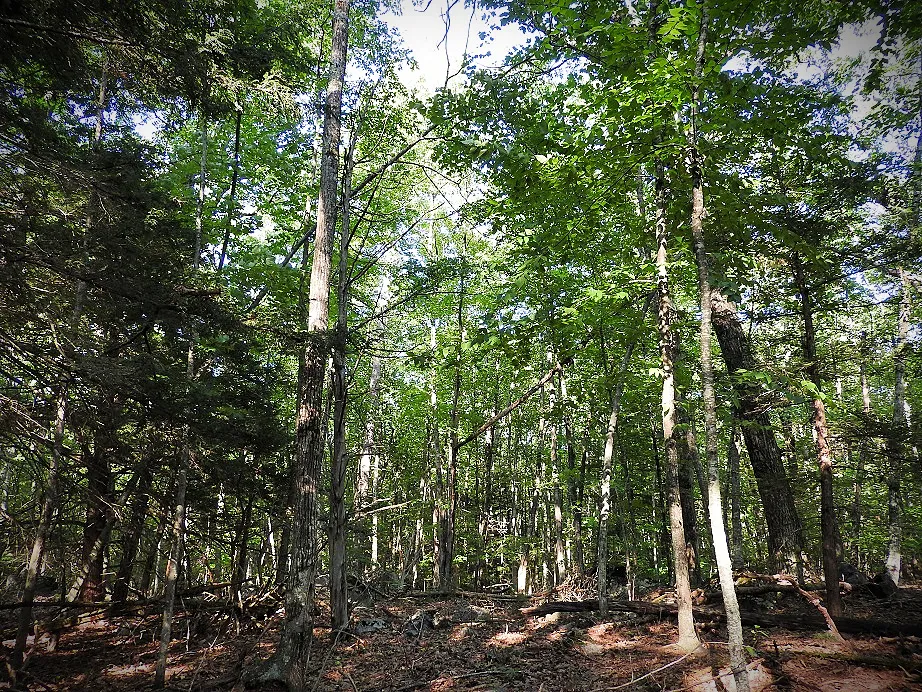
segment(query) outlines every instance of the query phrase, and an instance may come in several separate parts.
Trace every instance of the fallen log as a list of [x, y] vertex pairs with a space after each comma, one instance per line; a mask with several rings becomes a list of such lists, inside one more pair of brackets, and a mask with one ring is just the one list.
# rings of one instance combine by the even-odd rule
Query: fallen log
[[[785, 658], [798, 656], [811, 657], [843, 662], [861, 666], [895, 670], [900, 669], [910, 673], [914, 672], [922, 668], [922, 662], [908, 658], [892, 656], [877, 656], [858, 653], [849, 653], [810, 649], [784, 648], [780, 653]], [[757, 653], [766, 657], [775, 656], [776, 652], [757, 649]]]
[[[843, 617], [833, 618], [839, 632], [853, 634], [870, 634], [888, 636], [922, 636], [922, 622], [897, 623], [888, 621]], [[828, 629], [824, 617], [810, 614], [776, 614], [741, 612], [742, 623], [746, 625], [756, 625], [764, 627], [781, 627], [794, 630], [811, 631]], [[520, 609], [523, 614], [537, 616], [560, 612], [593, 612], [599, 609], [598, 600], [585, 600], [583, 601], [553, 602]], [[609, 610], [673, 617], [677, 614], [677, 608], [671, 605], [650, 603], [642, 601], [609, 601]], [[725, 620], [725, 613], [717, 608], [694, 608], [694, 616], [703, 620], [709, 619]]]

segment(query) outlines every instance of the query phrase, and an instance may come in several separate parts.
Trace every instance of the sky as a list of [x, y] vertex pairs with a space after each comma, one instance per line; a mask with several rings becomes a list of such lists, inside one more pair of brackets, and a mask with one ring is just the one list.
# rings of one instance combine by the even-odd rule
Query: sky
[[[401, 14], [388, 13], [381, 18], [398, 30], [407, 48], [411, 50], [419, 66], [415, 71], [403, 70], [401, 77], [409, 88], [420, 86], [431, 92], [443, 85], [447, 75], [459, 71], [464, 53], [480, 56], [475, 61], [478, 66], [485, 67], [499, 64], [510, 49], [524, 42], [526, 35], [518, 26], [494, 27], [482, 19], [482, 9], [466, 7], [462, 0], [453, 3], [449, 0], [432, 0], [428, 3], [410, 0], [403, 0]], [[450, 19], [446, 38], [445, 15]], [[499, 24], [494, 18], [493, 24]]]

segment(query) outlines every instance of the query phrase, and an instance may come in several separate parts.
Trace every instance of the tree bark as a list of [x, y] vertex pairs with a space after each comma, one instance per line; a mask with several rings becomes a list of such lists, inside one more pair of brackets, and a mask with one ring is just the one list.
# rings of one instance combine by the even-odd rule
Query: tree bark
[[234, 215], [236, 211], [236, 193], [238, 184], [240, 167], [240, 153], [241, 129], [243, 109], [242, 105], [238, 104], [235, 116], [235, 125], [233, 165], [231, 185], [228, 198], [228, 208], [225, 231], [221, 247], [217, 269], [220, 273], [225, 264], [232, 227], [237, 224]]
[[700, 463], [695, 433], [690, 418], [677, 397], [676, 422], [679, 429], [677, 436], [677, 445], [679, 461], [678, 479], [686, 545], [685, 553], [692, 580], [692, 585], [696, 587], [702, 583], [700, 560], [701, 541], [699, 536], [695, 498], [696, 468]]
[[285, 601], [286, 611], [285, 621], [276, 653], [263, 675], [263, 679], [282, 679], [293, 689], [300, 689], [306, 683], [313, 623], [314, 587], [320, 549], [318, 519], [318, 501], [322, 461], [324, 453], [323, 398], [326, 359], [332, 260], [336, 221], [342, 98], [347, 55], [350, 0], [336, 0], [333, 11], [331, 61], [324, 113], [320, 191], [317, 213], [317, 225], [309, 291], [307, 339], [299, 358], [299, 405], [296, 415], [295, 496], [290, 531], [291, 555]]
[[[182, 555], [186, 513], [186, 497], [188, 470], [192, 462], [191, 432], [185, 425], [183, 449], [178, 464], [172, 523], [171, 547], [165, 574], [164, 608], [162, 618], [158, 659], [155, 671], [154, 688], [164, 688], [169, 648], [172, 639], [172, 621], [179, 574], [179, 566]], [[189, 370], [192, 370], [194, 349], [190, 344], [189, 353]]]
[[685, 556], [685, 540], [678, 480], [678, 452], [675, 439], [676, 405], [674, 367], [675, 346], [672, 331], [672, 303], [669, 282], [667, 250], [667, 223], [666, 182], [665, 165], [657, 160], [655, 173], [656, 217], [655, 225], [657, 246], [656, 264], [657, 274], [659, 348], [663, 381], [661, 398], [663, 433], [669, 494], [669, 513], [678, 610], [678, 646], [690, 652], [700, 645], [694, 626], [688, 566]]
[[85, 601], [99, 601], [105, 597], [105, 586], [103, 582], [103, 564], [106, 550], [107, 540], [97, 549], [97, 541], [102, 539], [108, 516], [110, 478], [111, 474], [108, 457], [111, 450], [108, 443], [110, 431], [101, 431], [97, 436], [92, 450], [84, 448], [84, 456], [86, 462], [88, 495], [86, 518], [83, 534], [82, 559], [82, 571], [85, 575], [79, 592], [74, 598]]
[[711, 313], [712, 307], [708, 257], [703, 226], [706, 212], [704, 201], [702, 159], [698, 146], [698, 123], [701, 83], [705, 61], [708, 26], [708, 7], [705, 0], [700, 0], [699, 5], [701, 12], [691, 109], [691, 126], [689, 135], [690, 169], [692, 185], [692, 210], [690, 222], [698, 274], [701, 315], [699, 328], [700, 368], [705, 426], [705, 446], [708, 463], [708, 507], [713, 546], [727, 621], [729, 654], [737, 691], [749, 692], [749, 680], [740, 611], [734, 585], [732, 566], [723, 517], [719, 473], [717, 418], [711, 350]]
[[736, 306], [718, 291], [712, 289], [712, 322], [729, 375], [733, 378], [733, 386], [738, 399], [737, 417], [740, 424], [765, 516], [768, 532], [768, 550], [773, 569], [785, 572], [802, 572], [801, 554], [802, 550], [802, 528], [791, 488], [772, 426], [763, 392], [757, 385], [744, 382], [734, 376], [742, 370], [749, 371], [757, 369], [750, 345], [736, 312]]
[[442, 516], [439, 589], [449, 594], [455, 587], [455, 577], [453, 567], [455, 553], [456, 525], [458, 502], [458, 455], [459, 451], [458, 434], [461, 379], [461, 354], [460, 345], [463, 339], [464, 328], [463, 319], [465, 289], [463, 276], [459, 281], [458, 302], [456, 317], [458, 333], [458, 352], [454, 370], [448, 442], [446, 449], [447, 456], [446, 477], [446, 494], [445, 511]]
[[339, 254], [336, 333], [332, 349], [333, 357], [332, 385], [334, 400], [333, 443], [330, 489], [330, 583], [331, 627], [336, 630], [346, 628], [349, 621], [346, 570], [346, 542], [347, 520], [345, 502], [346, 470], [346, 410], [348, 394], [346, 364], [346, 346], [348, 339], [349, 265], [349, 247], [351, 239], [349, 204], [351, 183], [353, 146], [350, 146], [347, 154], [344, 175], [344, 189]]

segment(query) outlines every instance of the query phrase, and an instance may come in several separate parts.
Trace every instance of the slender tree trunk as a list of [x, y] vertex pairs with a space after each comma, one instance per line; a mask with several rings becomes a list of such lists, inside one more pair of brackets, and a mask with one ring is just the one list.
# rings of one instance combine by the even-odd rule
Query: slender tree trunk
[[286, 594], [286, 617], [276, 654], [263, 675], [263, 679], [283, 679], [291, 689], [300, 690], [306, 684], [313, 624], [314, 586], [319, 556], [318, 498], [324, 449], [323, 398], [327, 344], [332, 259], [336, 220], [342, 97], [347, 55], [350, 0], [336, 0], [333, 13], [330, 77], [327, 86], [323, 133], [320, 194], [317, 212], [317, 226], [311, 274], [308, 313], [308, 338], [301, 352], [299, 370], [300, 403], [296, 416], [295, 498], [291, 529], [291, 557]]
[[[372, 358], [367, 402], [368, 409], [365, 427], [362, 451], [360, 456], [355, 503], [356, 507], [362, 507], [375, 499], [376, 495], [378, 468], [378, 455], [376, 449], [376, 440], [375, 431], [378, 401], [380, 396], [379, 385], [382, 366], [382, 361], [379, 355], [375, 354]], [[379, 523], [378, 516], [376, 512], [371, 519], [371, 554], [370, 559], [372, 567], [376, 567], [378, 563], [378, 544], [379, 536], [378, 531]]]
[[[52, 450], [40, 513], [36, 527], [36, 531], [26, 568], [26, 575], [20, 602], [24, 605], [19, 610], [18, 626], [13, 651], [10, 655], [10, 670], [14, 680], [23, 663], [27, 638], [33, 627], [32, 610], [38, 579], [41, 575], [46, 543], [49, 535], [58, 500], [59, 473], [64, 452], [64, 435], [68, 409], [69, 378], [65, 376], [59, 384], [57, 393], [52, 438]], [[107, 100], [108, 57], [104, 54], [97, 99], [96, 122], [93, 140], [94, 148], [98, 146], [102, 138], [104, 117]], [[78, 279], [76, 283], [74, 301], [70, 322], [71, 329], [77, 329], [84, 309], [84, 302], [87, 285], [84, 280]], [[97, 202], [95, 189], [90, 192], [87, 206], [86, 225], [83, 237], [83, 251], [85, 256], [93, 223], [93, 213]]]
[[10, 657], [10, 666], [14, 674], [19, 671], [23, 663], [27, 638], [32, 628], [32, 606], [39, 577], [45, 548], [58, 498], [59, 471], [64, 452], [64, 438], [67, 397], [67, 385], [66, 380], [61, 386], [56, 399], [56, 415], [53, 433], [53, 446], [38, 523], [35, 536], [26, 569], [25, 581], [20, 601], [24, 605], [19, 610], [18, 628], [13, 651]]
[[676, 421], [679, 428], [677, 436], [677, 446], [679, 461], [679, 470], [678, 479], [686, 544], [685, 553], [693, 586], [699, 586], [702, 582], [700, 559], [700, 539], [698, 529], [695, 496], [696, 466], [700, 465], [696, 438], [692, 423], [677, 395]]
[[712, 322], [729, 375], [733, 378], [733, 386], [738, 400], [737, 417], [740, 423], [750, 462], [752, 466], [768, 529], [768, 550], [772, 568], [786, 572], [796, 571], [801, 574], [802, 529], [791, 488], [764, 399], [764, 392], [756, 385], [747, 383], [734, 376], [741, 371], [749, 371], [758, 369], [748, 340], [736, 311], [736, 306], [718, 291], [712, 289]]
[[[154, 688], [161, 688], [165, 685], [168, 654], [172, 636], [172, 622], [179, 572], [179, 566], [182, 555], [186, 513], [186, 493], [189, 468], [192, 462], [191, 432], [186, 425], [184, 432], [184, 443], [176, 474], [176, 487], [173, 512], [171, 546], [165, 574], [164, 608], [162, 618], [159, 652], [155, 673]], [[189, 355], [189, 371], [193, 366], [193, 348], [190, 344]]]
[[901, 487], [902, 463], [905, 452], [903, 439], [907, 432], [908, 422], [906, 414], [905, 387], [906, 355], [910, 316], [909, 289], [908, 281], [904, 270], [900, 267], [901, 293], [896, 340], [893, 353], [894, 369], [894, 379], [892, 427], [887, 439], [886, 451], [889, 463], [888, 488], [888, 517], [889, 533], [888, 554], [886, 562], [886, 572], [895, 585], [899, 586], [901, 575], [902, 509]]
[[654, 570], [660, 572], [660, 563], [665, 559], [666, 565], [667, 577], [670, 581], [674, 578], [670, 547], [671, 542], [670, 521], [666, 506], [666, 481], [663, 476], [659, 442], [661, 437], [659, 433], [661, 421], [653, 421], [651, 412], [650, 427], [655, 476], [655, 487], [651, 492], [651, 506], [653, 510], [653, 524], [660, 527], [658, 541], [652, 542]]
[[[491, 536], [492, 505], [493, 501], [493, 474], [494, 458], [496, 453], [495, 444], [496, 427], [491, 425], [485, 432], [484, 447], [483, 497], [480, 506], [480, 514], [478, 525], [481, 541], [478, 565], [477, 584], [483, 587], [483, 581], [489, 569], [486, 553]], [[499, 384], [499, 363], [497, 359], [496, 368], [496, 378], [494, 382], [493, 407], [490, 415], [491, 419], [498, 412]]]
[[460, 357], [460, 345], [463, 339], [464, 278], [459, 281], [459, 293], [457, 313], [458, 342], [459, 346], [453, 381], [452, 398], [447, 449], [446, 488], [446, 511], [442, 517], [442, 527], [439, 581], [439, 589], [449, 593], [454, 589], [455, 581], [453, 573], [456, 533], [456, 521], [458, 502], [457, 484], [458, 448], [458, 430], [461, 380]]
[[731, 519], [731, 546], [732, 561], [734, 569], [740, 569], [744, 566], [741, 506], [740, 452], [739, 448], [738, 431], [735, 420], [731, 429], [728, 447], [728, 459], [730, 491]]
[[576, 442], [570, 412], [570, 402], [567, 390], [566, 378], [561, 370], [560, 377], [561, 400], [564, 408], [563, 419], [565, 439], [567, 447], [567, 492], [571, 524], [570, 530], [573, 547], [571, 565], [572, 572], [578, 577], [582, 577], [585, 571], [582, 532], [582, 505], [581, 496], [583, 491], [584, 471], [582, 465], [578, 476], [576, 466]]
[[344, 175], [344, 190], [339, 255], [336, 337], [334, 341], [332, 386], [334, 399], [333, 448], [330, 491], [330, 592], [332, 628], [338, 630], [347, 627], [349, 621], [346, 573], [346, 538], [347, 522], [345, 502], [346, 470], [346, 413], [347, 399], [346, 344], [348, 339], [349, 263], [349, 248], [351, 237], [349, 202], [351, 195], [352, 151], [351, 145], [347, 154]]
[[689, 651], [696, 649], [700, 644], [694, 627], [688, 565], [685, 556], [685, 540], [678, 480], [678, 453], [675, 436], [676, 408], [674, 369], [674, 340], [672, 332], [672, 304], [669, 282], [667, 252], [667, 227], [666, 180], [665, 167], [661, 161], [657, 161], [655, 177], [656, 209], [656, 231], [657, 251], [656, 260], [657, 274], [659, 347], [663, 379], [661, 403], [662, 407], [663, 435], [666, 458], [667, 480], [669, 491], [669, 512], [673, 558], [676, 581], [679, 638], [678, 646]]
[[[864, 476], [870, 454], [868, 435], [862, 434], [859, 441], [858, 460], [854, 478], [852, 512], [853, 544], [854, 545], [853, 558], [858, 569], [862, 569], [861, 550], [862, 506], [862, 497]], [[860, 365], [859, 366], [859, 374], [862, 403], [863, 426], [870, 425], [870, 392], [867, 380], [866, 364], [867, 356], [866, 334], [862, 333]]]
[[[172, 542], [165, 575], [164, 607], [161, 630], [159, 654], [155, 671], [154, 688], [162, 688], [165, 684], [169, 646], [172, 639], [172, 620], [179, 573], [179, 564], [182, 556], [186, 517], [186, 494], [189, 470], [193, 462], [192, 430], [187, 423], [183, 429], [183, 443], [176, 476], [176, 485], [172, 526]], [[201, 116], [201, 153], [196, 218], [196, 231], [192, 259], [192, 268], [195, 273], [199, 266], [203, 239], [204, 205], [207, 165], [208, 138], [207, 134], [207, 120]], [[188, 386], [195, 378], [195, 354], [197, 338], [193, 330], [188, 348], [186, 378]]]
[[103, 581], [103, 566], [105, 549], [94, 550], [97, 541], [101, 539], [106, 525], [109, 500], [110, 469], [108, 461], [109, 446], [98, 439], [93, 450], [85, 449], [84, 455], [86, 459], [88, 491], [87, 512], [83, 535], [82, 570], [85, 574], [79, 596], [81, 600], [92, 601], [102, 600], [105, 595], [105, 587]]
[[[231, 569], [231, 595], [237, 606], [242, 609], [243, 605], [243, 599], [242, 586], [246, 581], [249, 563], [249, 540], [250, 528], [252, 523], [253, 495], [249, 494], [246, 499], [237, 528], [233, 549], [233, 557]], [[257, 467], [255, 457], [253, 466]]]
[[620, 409], [626, 373], [637, 341], [632, 339], [627, 345], [612, 396], [612, 407], [606, 432], [605, 444], [602, 459], [599, 528], [597, 551], [598, 560], [597, 567], [598, 594], [602, 618], [608, 616], [607, 594], [608, 590], [607, 564], [608, 560], [608, 523], [612, 506], [611, 497], [612, 463], [616, 441]]
[[160, 550], [169, 522], [168, 507], [161, 506], [160, 518], [146, 557], [139, 584], [138, 589], [143, 596], [148, 597], [158, 590], [157, 576], [160, 558]]
[[705, 0], [700, 0], [701, 14], [693, 89], [689, 142], [692, 195], [691, 227], [698, 274], [701, 314], [699, 336], [702, 391], [705, 425], [705, 445], [708, 462], [708, 504], [713, 545], [727, 620], [730, 660], [738, 692], [748, 692], [750, 688], [740, 612], [734, 585], [732, 566], [723, 517], [719, 473], [717, 418], [711, 351], [711, 313], [712, 307], [708, 257], [705, 244], [703, 223], [705, 216], [702, 163], [698, 146], [698, 111], [700, 99], [700, 86], [705, 62], [708, 26], [708, 8]]
[[[552, 532], [549, 537], [553, 539], [554, 553], [554, 560], [553, 581], [555, 586], [562, 583], [566, 577], [566, 560], [563, 531], [563, 496], [560, 478], [560, 461], [558, 435], [558, 421], [557, 390], [552, 380], [549, 403], [550, 425], [550, 471], [551, 477], [550, 496], [551, 504], [549, 508], [553, 521], [549, 528]], [[556, 359], [549, 353], [549, 359], [556, 363]]]
[[140, 547], [150, 499], [150, 491], [153, 480], [152, 459], [143, 459], [138, 483], [138, 487], [132, 502], [129, 518], [125, 525], [127, 532], [122, 542], [121, 553], [121, 560], [117, 570], [112, 592], [112, 600], [117, 601], [126, 600], [129, 595], [129, 589]]
[[824, 402], [820, 395], [822, 384], [816, 352], [812, 297], [807, 285], [800, 257], [795, 251], [791, 256], [791, 263], [800, 296], [802, 315], [804, 322], [803, 346], [807, 374], [815, 389], [812, 407], [812, 422], [815, 435], [816, 453], [820, 476], [822, 553], [824, 578], [826, 586], [826, 608], [834, 618], [843, 612], [839, 588], [839, 571], [837, 549], [837, 532], [833, 491], [833, 461], [828, 441], [828, 429]]

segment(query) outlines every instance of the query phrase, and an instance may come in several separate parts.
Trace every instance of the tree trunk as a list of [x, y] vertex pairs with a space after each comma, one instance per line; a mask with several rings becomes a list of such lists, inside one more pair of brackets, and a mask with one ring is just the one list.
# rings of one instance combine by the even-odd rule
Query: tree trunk
[[238, 103], [235, 118], [235, 129], [234, 142], [233, 165], [231, 185], [228, 197], [228, 208], [225, 231], [220, 252], [217, 270], [221, 272], [225, 264], [232, 227], [236, 225], [236, 193], [238, 184], [240, 167], [240, 153], [241, 129], [243, 109], [242, 105]]
[[826, 585], [826, 607], [832, 617], [841, 615], [843, 611], [839, 588], [839, 571], [837, 549], [837, 531], [833, 493], [833, 461], [828, 441], [828, 429], [824, 402], [821, 396], [822, 383], [817, 360], [813, 314], [812, 297], [807, 285], [802, 263], [798, 254], [794, 251], [791, 255], [791, 263], [800, 297], [802, 315], [804, 322], [803, 349], [808, 377], [813, 384], [812, 421], [815, 437], [817, 463], [820, 475], [822, 554], [824, 577]]
[[19, 611], [18, 629], [13, 651], [10, 656], [10, 666], [15, 676], [23, 664], [27, 636], [32, 629], [32, 606], [43, 559], [45, 546], [51, 525], [58, 498], [59, 471], [64, 453], [64, 437], [67, 402], [67, 382], [61, 385], [57, 396], [52, 453], [47, 475], [43, 499], [35, 536], [26, 569], [25, 581], [20, 601], [24, 605]]
[[[192, 462], [191, 431], [185, 425], [183, 449], [178, 464], [172, 526], [171, 548], [165, 574], [164, 608], [162, 618], [159, 652], [155, 673], [154, 688], [162, 688], [165, 684], [169, 646], [172, 640], [172, 620], [176, 596], [180, 562], [182, 555], [186, 513], [186, 493], [189, 468]], [[189, 347], [189, 372], [193, 366], [193, 346]]]
[[[234, 544], [232, 569], [231, 574], [231, 595], [238, 607], [242, 609], [243, 605], [242, 585], [246, 582], [249, 558], [248, 553], [250, 528], [252, 523], [253, 495], [249, 493], [241, 515], [236, 533]], [[257, 467], [255, 457], [253, 467]]]
[[463, 326], [464, 282], [463, 277], [459, 283], [459, 295], [457, 313], [458, 341], [459, 347], [453, 380], [451, 412], [449, 422], [449, 436], [447, 448], [446, 487], [446, 512], [442, 518], [442, 550], [440, 556], [440, 574], [439, 587], [442, 591], [451, 592], [455, 586], [453, 567], [455, 551], [457, 509], [458, 505], [457, 471], [458, 461], [458, 433], [461, 379], [460, 360], [460, 344], [463, 339]]
[[894, 370], [894, 380], [892, 426], [887, 439], [886, 449], [889, 464], [888, 487], [888, 514], [889, 536], [886, 572], [895, 585], [899, 586], [901, 574], [902, 511], [901, 482], [904, 445], [903, 438], [907, 434], [908, 422], [906, 414], [905, 389], [906, 356], [910, 317], [909, 286], [904, 270], [900, 267], [901, 295], [899, 309], [896, 341], [893, 352]]
[[[560, 462], [558, 432], [558, 418], [557, 391], [552, 382], [549, 410], [551, 419], [550, 442], [551, 498], [552, 502], [554, 554], [555, 558], [554, 581], [555, 586], [563, 583], [566, 578], [566, 559], [564, 543], [563, 514], [563, 496], [560, 478]], [[553, 358], [552, 354], [548, 355]]]
[[636, 344], [636, 339], [628, 342], [611, 399], [612, 407], [607, 429], [602, 461], [599, 526], [599, 532], [597, 548], [597, 571], [598, 593], [602, 616], [607, 617], [607, 601], [608, 585], [607, 580], [608, 544], [608, 525], [611, 509], [611, 495], [612, 463], [616, 441], [621, 402], [623, 394], [625, 376]]
[[[170, 643], [172, 639], [172, 621], [179, 570], [179, 564], [182, 554], [186, 517], [186, 493], [189, 469], [193, 461], [192, 434], [190, 427], [187, 423], [183, 429], [183, 443], [177, 471], [172, 524], [172, 542], [165, 575], [165, 602], [162, 621], [159, 654], [155, 672], [154, 687], [161, 688], [165, 685], [167, 660]], [[200, 260], [203, 239], [204, 205], [206, 182], [208, 142], [207, 120], [201, 115], [201, 152], [196, 217], [196, 230], [192, 258], [192, 272], [197, 272]], [[186, 380], [189, 386], [195, 378], [195, 354], [197, 338], [193, 328], [187, 354]]]
[[675, 346], [672, 331], [672, 304], [669, 283], [667, 251], [667, 225], [666, 180], [665, 167], [661, 161], [657, 161], [655, 177], [656, 207], [656, 233], [657, 251], [656, 260], [657, 274], [659, 347], [663, 380], [661, 401], [662, 409], [663, 437], [666, 457], [667, 481], [669, 492], [669, 512], [673, 558], [676, 581], [679, 638], [677, 644], [689, 652], [700, 645], [694, 626], [688, 566], [685, 556], [686, 541], [684, 531], [678, 481], [678, 453], [675, 436], [676, 408], [674, 369], [674, 356]]
[[729, 375], [734, 378], [733, 385], [738, 401], [737, 413], [765, 516], [768, 532], [768, 549], [772, 568], [786, 572], [801, 572], [802, 530], [793, 495], [761, 389], [757, 385], [744, 382], [734, 377], [740, 371], [756, 370], [757, 366], [736, 311], [736, 306], [718, 291], [712, 288], [712, 322]]
[[659, 573], [661, 560], [666, 560], [666, 568], [669, 581], [674, 577], [670, 550], [671, 538], [669, 516], [666, 507], [666, 481], [663, 476], [659, 442], [661, 437], [659, 433], [661, 418], [659, 422], [653, 420], [651, 412], [650, 427], [655, 476], [655, 487], [651, 492], [650, 503], [653, 508], [653, 525], [660, 527], [658, 541], [651, 541], [654, 569]]
[[319, 559], [318, 499], [324, 450], [323, 395], [328, 346], [331, 269], [336, 222], [342, 95], [347, 53], [350, 0], [336, 0], [333, 12], [331, 62], [324, 114], [320, 192], [317, 213], [317, 226], [310, 280], [307, 330], [308, 338], [300, 354], [299, 371], [299, 405], [296, 415], [295, 499], [290, 530], [291, 555], [285, 601], [286, 617], [276, 653], [262, 679], [283, 679], [292, 689], [300, 689], [306, 683], [313, 623], [314, 587]]
[[730, 490], [731, 520], [731, 533], [732, 561], [734, 569], [741, 569], [744, 564], [741, 507], [740, 451], [739, 449], [738, 430], [735, 419], [731, 429], [728, 447], [728, 463]]
[[138, 487], [132, 502], [129, 518], [124, 527], [127, 532], [124, 536], [121, 548], [121, 559], [117, 570], [112, 592], [112, 600], [117, 601], [127, 600], [129, 593], [129, 589], [141, 543], [150, 499], [150, 491], [153, 480], [153, 470], [151, 466], [151, 459], [143, 459], [138, 483]]
[[[27, 637], [32, 627], [32, 607], [38, 580], [41, 574], [45, 548], [58, 500], [59, 473], [64, 452], [64, 435], [68, 409], [69, 377], [65, 376], [58, 384], [52, 438], [52, 450], [40, 513], [36, 527], [36, 531], [26, 568], [26, 575], [20, 602], [25, 605], [20, 609], [17, 631], [13, 651], [10, 655], [10, 667], [13, 680], [23, 664]], [[108, 56], [104, 53], [96, 104], [96, 120], [93, 141], [94, 149], [101, 141], [107, 100]], [[70, 320], [71, 329], [76, 329], [83, 314], [86, 282], [81, 278], [76, 281], [74, 302]], [[96, 189], [91, 189], [87, 205], [86, 224], [83, 236], [83, 248], [85, 256], [93, 223], [93, 212], [98, 202]]]
[[[870, 452], [868, 434], [862, 434], [859, 441], [858, 460], [854, 478], [852, 512], [853, 543], [854, 547], [853, 559], [857, 568], [862, 569], [861, 551], [862, 501], [863, 482]], [[859, 376], [862, 401], [862, 419], [864, 427], [869, 425], [871, 409], [870, 392], [867, 380], [866, 364], [867, 356], [866, 333], [863, 332], [861, 338], [861, 352], [859, 368]]]
[[700, 559], [700, 539], [697, 524], [697, 516], [695, 499], [696, 467], [700, 464], [696, 438], [691, 420], [677, 397], [676, 422], [680, 429], [677, 435], [677, 445], [679, 460], [679, 472], [678, 479], [686, 545], [685, 552], [692, 580], [692, 585], [698, 587], [702, 582]]
[[109, 449], [107, 433], [99, 433], [92, 450], [84, 448], [84, 457], [86, 461], [88, 494], [86, 518], [83, 534], [82, 559], [82, 571], [86, 574], [77, 597], [85, 601], [100, 601], [105, 595], [105, 587], [103, 581], [103, 565], [105, 554], [105, 546], [95, 549], [97, 541], [101, 539], [105, 528], [110, 500], [109, 496], [110, 470], [108, 459]]
[[[351, 234], [349, 202], [351, 195], [352, 155], [354, 146], [350, 146], [347, 153], [344, 174], [344, 189], [339, 254], [336, 333], [332, 350], [333, 359], [332, 387], [334, 399], [333, 442], [330, 490], [330, 585], [331, 627], [336, 630], [345, 629], [349, 621], [346, 573], [346, 538], [347, 522], [345, 502], [346, 470], [346, 410], [348, 394], [346, 364], [346, 346], [348, 339], [349, 265], [349, 249]], [[353, 132], [352, 137], [353, 144], [357, 133]]]
[[[483, 495], [480, 505], [480, 514], [478, 522], [478, 528], [481, 540], [476, 582], [479, 586], [483, 586], [483, 580], [489, 570], [487, 556], [487, 549], [491, 537], [490, 530], [492, 515], [493, 491], [493, 476], [494, 458], [496, 453], [495, 444], [496, 426], [491, 426], [485, 431], [484, 450]], [[497, 359], [496, 368], [496, 377], [494, 384], [493, 403], [491, 417], [496, 415], [498, 411], [499, 370], [500, 364]]]
[[741, 618], [733, 580], [732, 567], [722, 511], [719, 472], [717, 418], [711, 350], [711, 293], [708, 255], [706, 250], [703, 224], [705, 216], [702, 163], [698, 146], [698, 111], [700, 99], [700, 85], [705, 61], [708, 26], [708, 8], [705, 0], [700, 0], [701, 15], [696, 58], [691, 114], [691, 126], [689, 135], [690, 169], [692, 184], [692, 210], [690, 222], [698, 274], [701, 314], [699, 329], [700, 365], [705, 426], [705, 446], [708, 463], [708, 507], [713, 546], [727, 619], [728, 633], [728, 645], [732, 669], [738, 692], [749, 692], [749, 681]]
[[567, 391], [566, 379], [562, 371], [560, 377], [561, 398], [564, 408], [563, 419], [565, 439], [567, 447], [567, 497], [570, 510], [571, 525], [570, 530], [573, 548], [571, 563], [571, 569], [577, 577], [582, 577], [585, 572], [582, 532], [582, 497], [585, 472], [582, 464], [578, 476], [576, 466], [576, 444], [570, 412], [570, 403]]

